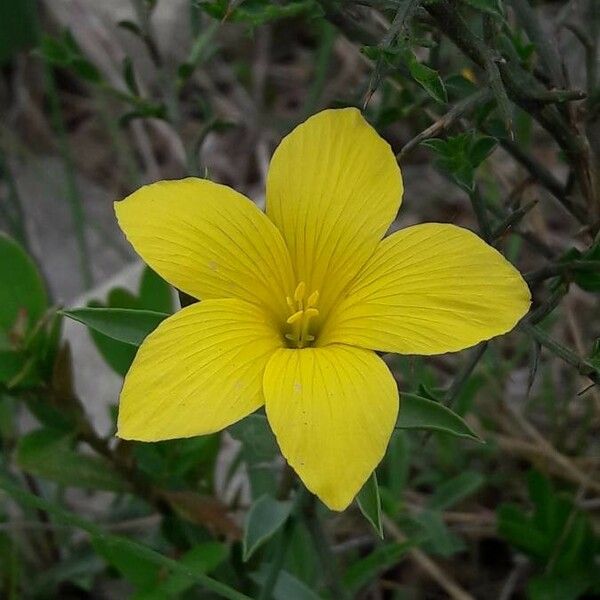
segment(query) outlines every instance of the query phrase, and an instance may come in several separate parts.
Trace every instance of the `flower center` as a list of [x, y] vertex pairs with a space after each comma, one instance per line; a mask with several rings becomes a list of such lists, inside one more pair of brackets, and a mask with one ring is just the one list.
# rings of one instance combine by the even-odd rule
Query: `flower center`
[[315, 289], [306, 299], [306, 284], [302, 281], [297, 286], [293, 298], [288, 296], [286, 300], [290, 311], [290, 315], [286, 322], [289, 327], [285, 337], [290, 343], [290, 347], [303, 348], [309, 345], [315, 340], [315, 336], [310, 334], [310, 329], [311, 321], [319, 315], [319, 311], [316, 307], [319, 299], [319, 292]]

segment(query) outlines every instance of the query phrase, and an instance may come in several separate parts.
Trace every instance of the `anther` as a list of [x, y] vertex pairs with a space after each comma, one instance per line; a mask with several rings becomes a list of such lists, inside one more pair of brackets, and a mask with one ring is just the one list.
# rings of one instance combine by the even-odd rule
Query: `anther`
[[299, 310], [292, 315], [287, 319], [287, 323], [289, 324], [293, 324], [297, 322], [303, 318], [304, 312], [305, 311]]
[[306, 285], [304, 281], [301, 281], [297, 286], [295, 291], [294, 294], [294, 299], [299, 303], [303, 300], [305, 295], [306, 289]]
[[316, 289], [306, 297], [307, 291], [305, 282], [301, 281], [295, 289], [293, 298], [287, 295], [286, 302], [291, 315], [287, 318], [286, 323], [291, 326], [289, 331], [285, 334], [285, 338], [291, 342], [295, 347], [302, 348], [309, 344], [315, 340], [315, 336], [309, 333], [311, 321], [320, 314], [316, 306], [319, 300], [319, 293]]
[[319, 310], [315, 308], [308, 308], [304, 311], [306, 321], [308, 321], [310, 318], [315, 317], [319, 315]]

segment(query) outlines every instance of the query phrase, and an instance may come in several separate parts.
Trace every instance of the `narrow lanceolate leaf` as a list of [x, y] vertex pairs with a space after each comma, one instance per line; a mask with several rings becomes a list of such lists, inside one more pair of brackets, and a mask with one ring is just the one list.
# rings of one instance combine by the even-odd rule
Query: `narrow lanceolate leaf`
[[449, 479], [438, 487], [427, 503], [427, 507], [432, 510], [447, 510], [464, 499], [477, 491], [485, 483], [485, 478], [480, 473], [473, 471], [466, 471], [451, 479]]
[[350, 565], [343, 577], [344, 584], [350, 592], [355, 593], [383, 572], [400, 562], [404, 557], [418, 542], [415, 538], [406, 542], [389, 544], [377, 548], [367, 556]]
[[34, 263], [18, 243], [4, 234], [0, 233], [0, 330], [5, 332], [11, 329], [19, 317], [24, 318], [25, 323], [30, 327], [35, 324], [44, 312], [47, 306], [47, 297], [43, 282]]
[[479, 11], [498, 17], [503, 17], [502, 8], [498, 0], [464, 0], [464, 2]]
[[243, 554], [244, 560], [248, 560], [257, 549], [274, 535], [286, 521], [290, 514], [292, 507], [292, 503], [288, 501], [278, 501], [266, 494], [256, 500], [250, 509], [245, 523], [243, 543]]
[[[272, 595], [273, 600], [322, 600], [322, 597], [312, 590], [302, 581], [295, 576], [285, 570], [280, 570]], [[268, 571], [271, 565], [268, 563], [263, 563], [261, 569], [257, 572], [250, 574], [250, 578], [263, 587], [268, 578]]]
[[396, 427], [402, 429], [428, 429], [475, 440], [480, 441], [478, 437], [461, 417], [441, 404], [414, 394], [404, 393], [401, 397], [401, 405]]
[[367, 481], [357, 496], [357, 502], [362, 513], [371, 524], [377, 533], [379, 537], [383, 539], [382, 513], [381, 508], [381, 502], [376, 474], [374, 471], [371, 476]]
[[17, 463], [24, 471], [61, 484], [66, 486], [113, 491], [126, 491], [129, 485], [115, 472], [107, 461], [99, 457], [84, 455], [75, 451], [71, 447], [70, 438], [61, 431], [46, 428], [34, 431], [24, 436], [19, 442], [17, 449]]
[[61, 311], [63, 314], [113, 339], [135, 346], [139, 346], [148, 334], [152, 332], [159, 324], [169, 316], [169, 314], [146, 310], [111, 308], [92, 308], [88, 307]]
[[60, 506], [28, 492], [17, 485], [2, 472], [0, 476], [0, 490], [4, 491], [21, 505], [34, 509], [40, 509], [46, 511], [58, 521], [70, 526], [75, 527], [87, 532], [91, 537], [93, 542], [101, 539], [107, 551], [128, 549], [134, 553], [141, 559], [146, 559], [152, 562], [166, 572], [188, 577], [205, 588], [218, 596], [230, 600], [252, 600], [249, 596], [237, 591], [226, 584], [209, 577], [198, 570], [161, 554], [151, 548], [131, 539], [108, 533], [90, 521], [64, 509]]
[[[179, 559], [179, 563], [200, 573], [210, 573], [228, 557], [228, 545], [216, 542], [203, 542], [195, 546]], [[165, 598], [175, 598], [182, 594], [194, 585], [194, 580], [179, 573], [173, 573], [165, 579], [158, 568], [158, 583], [154, 582], [149, 588], [142, 590], [133, 596], [132, 600], [161, 600]]]

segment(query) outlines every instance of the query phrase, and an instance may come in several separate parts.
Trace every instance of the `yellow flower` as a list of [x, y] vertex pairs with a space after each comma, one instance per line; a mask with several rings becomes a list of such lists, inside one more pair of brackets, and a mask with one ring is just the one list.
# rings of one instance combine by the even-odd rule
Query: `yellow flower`
[[517, 270], [495, 250], [469, 231], [449, 224], [428, 223], [409, 227], [382, 239], [399, 209], [404, 184], [394, 154], [356, 109], [326, 110], [308, 119], [285, 138], [275, 152], [268, 173], [266, 215], [250, 200], [228, 187], [199, 178], [160, 182], [146, 186], [115, 205], [119, 224], [140, 256], [170, 283], [202, 301], [185, 308], [166, 320], [144, 341], [125, 380], [120, 400], [118, 434], [121, 438], [152, 441], [206, 434], [221, 430], [265, 405], [267, 417], [285, 457], [307, 487], [334, 511], [346, 508], [384, 455], [397, 418], [399, 398], [395, 379], [375, 351], [428, 355], [460, 350], [510, 330], [529, 308], [530, 292]]

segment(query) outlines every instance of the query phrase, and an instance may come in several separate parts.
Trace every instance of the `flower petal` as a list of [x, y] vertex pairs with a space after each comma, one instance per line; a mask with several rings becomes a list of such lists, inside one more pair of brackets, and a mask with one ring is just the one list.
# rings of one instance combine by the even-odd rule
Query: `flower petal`
[[530, 307], [530, 291], [518, 271], [498, 252], [469, 230], [448, 224], [428, 223], [406, 228], [393, 234], [384, 240], [349, 288], [327, 323], [318, 340], [319, 345], [343, 343], [389, 352], [429, 355], [457, 351], [511, 330]]
[[263, 404], [262, 379], [265, 367], [274, 350], [282, 345], [280, 335], [272, 329], [264, 312], [257, 306], [235, 299], [205, 300], [185, 308], [163, 322], [142, 344], [126, 377], [120, 399], [118, 433], [121, 438], [154, 441], [205, 434], [220, 430], [254, 411]]
[[114, 204], [120, 226], [140, 256], [166, 280], [194, 297], [203, 299], [233, 297], [270, 307], [279, 319], [287, 315], [286, 296], [293, 292], [294, 284], [290, 258], [280, 233], [269, 220], [250, 200], [228, 187], [206, 180], [190, 178], [176, 181], [161, 181], [141, 188], [121, 202]]
[[393, 220], [400, 205], [403, 188], [400, 170], [390, 147], [364, 119], [356, 108], [326, 110], [311, 117], [285, 137], [275, 152], [270, 165], [267, 182], [267, 214], [281, 231], [289, 249], [298, 280], [306, 282], [308, 294], [318, 289], [320, 293], [319, 308], [323, 317], [343, 289], [356, 274], [371, 255]]
[[397, 417], [399, 403], [397, 387], [393, 377], [386, 365], [375, 353], [362, 349], [343, 346], [330, 346], [326, 348], [308, 348], [300, 350], [280, 349], [270, 359], [264, 375], [264, 387], [267, 416], [283, 454], [309, 490], [314, 493], [332, 510], [342, 510], [346, 508], [383, 457]]

